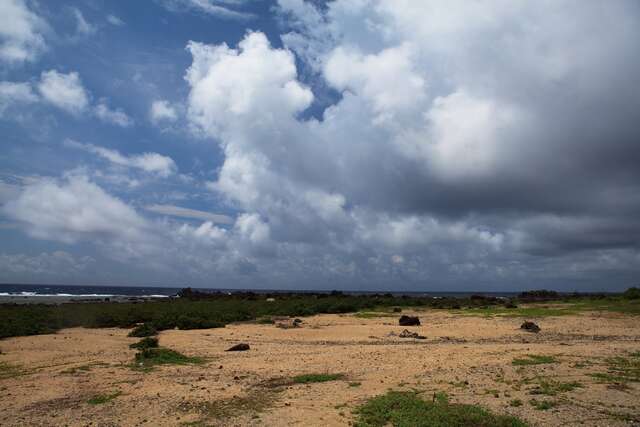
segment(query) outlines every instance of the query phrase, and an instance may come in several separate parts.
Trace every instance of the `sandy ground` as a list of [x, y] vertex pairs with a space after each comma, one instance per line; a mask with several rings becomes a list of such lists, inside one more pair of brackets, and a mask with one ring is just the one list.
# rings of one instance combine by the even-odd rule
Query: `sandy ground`
[[[575, 425], [600, 426], [635, 425], [631, 419], [640, 419], [640, 383], [630, 383], [627, 389], [597, 381], [587, 374], [606, 371], [606, 358], [640, 350], [640, 325], [636, 318], [609, 313], [593, 313], [536, 320], [543, 330], [538, 335], [519, 330], [522, 319], [469, 317], [441, 311], [418, 312], [423, 326], [408, 328], [428, 337], [424, 340], [402, 339], [388, 334], [402, 332], [395, 317], [358, 318], [352, 315], [323, 315], [305, 318], [302, 328], [280, 329], [272, 325], [239, 324], [220, 329], [161, 332], [160, 344], [188, 355], [208, 358], [204, 365], [162, 366], [147, 374], [130, 368], [135, 352], [127, 347], [138, 339], [128, 338], [126, 329], [67, 329], [53, 335], [13, 338], [0, 341], [0, 364], [5, 364], [5, 377], [0, 376], [0, 426], [54, 426], [216, 425], [319, 426], [348, 425], [353, 419], [352, 410], [371, 397], [392, 390], [420, 390], [428, 400], [436, 390], [447, 392], [453, 402], [479, 404], [498, 413], [517, 415], [536, 426]], [[551, 397], [530, 395], [540, 377], [562, 382], [579, 381], [583, 387]], [[290, 377], [307, 373], [343, 373], [343, 380], [303, 385], [290, 383]], [[512, 359], [529, 354], [556, 356], [558, 363], [520, 367], [512, 366]], [[559, 406], [545, 411], [534, 409], [528, 402], [533, 398], [557, 401]], [[108, 403], [93, 405], [86, 402], [95, 395], [121, 393]], [[250, 343], [250, 352], [224, 352], [227, 347], [240, 342]], [[19, 376], [6, 375], [6, 366], [20, 367]], [[513, 408], [509, 402], [519, 398], [524, 405]]]

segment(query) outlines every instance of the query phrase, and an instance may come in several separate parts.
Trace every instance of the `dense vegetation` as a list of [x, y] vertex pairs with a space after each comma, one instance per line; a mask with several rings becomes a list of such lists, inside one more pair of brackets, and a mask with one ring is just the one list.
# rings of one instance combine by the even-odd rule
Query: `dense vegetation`
[[[270, 316], [303, 316], [326, 313], [368, 312], [374, 310], [397, 311], [398, 307], [417, 306], [433, 308], [467, 310], [471, 313], [479, 310], [517, 312], [519, 300], [507, 300], [479, 295], [475, 295], [468, 298], [442, 298], [395, 296], [391, 294], [349, 295], [334, 291], [329, 294], [259, 294], [247, 293], [227, 294], [221, 293], [205, 294], [187, 289], [181, 293], [181, 298], [143, 302], [70, 303], [57, 305], [29, 304], [0, 304], [0, 339], [8, 337], [52, 333], [62, 328], [83, 326], [91, 328], [106, 327], [135, 328], [130, 335], [141, 337], [154, 335], [158, 331], [169, 329], [197, 329], [222, 327], [232, 322], [266, 319]], [[616, 306], [623, 300], [626, 312], [636, 313], [640, 307], [640, 300], [635, 299], [636, 291], [630, 290], [621, 296], [605, 296], [563, 295], [563, 301], [603, 307]], [[537, 298], [544, 298], [555, 294], [538, 291]], [[522, 296], [528, 300], [533, 294], [529, 293]]]
[[384, 395], [373, 398], [356, 410], [357, 419], [355, 423], [356, 427], [412, 426], [447, 427], [451, 426], [462, 427], [526, 427], [526, 423], [512, 416], [495, 415], [478, 406], [473, 405], [455, 404], [449, 403], [447, 396], [442, 393], [436, 393], [431, 401], [426, 401], [420, 398], [416, 392], [407, 392], [391, 391]]

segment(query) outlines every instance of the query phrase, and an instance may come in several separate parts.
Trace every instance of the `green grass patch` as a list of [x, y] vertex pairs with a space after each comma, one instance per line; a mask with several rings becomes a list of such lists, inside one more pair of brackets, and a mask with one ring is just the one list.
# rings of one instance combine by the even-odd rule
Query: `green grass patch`
[[136, 349], [141, 350], [152, 348], [157, 348], [159, 343], [158, 339], [154, 337], [146, 337], [144, 338], [138, 342], [130, 345], [129, 347], [132, 349]]
[[509, 402], [509, 406], [514, 407], [519, 407], [523, 405], [523, 404], [522, 400], [518, 399], [514, 399]]
[[615, 383], [640, 382], [640, 352], [634, 352], [624, 356], [618, 356], [606, 359], [607, 369], [607, 373], [597, 373], [589, 374], [593, 377], [602, 382]]
[[149, 348], [142, 350], [135, 355], [135, 368], [149, 369], [157, 365], [176, 365], [201, 364], [205, 362], [205, 358], [195, 357], [189, 357], [170, 349], [159, 347], [161, 348]]
[[534, 409], [543, 411], [551, 409], [559, 405], [557, 401], [549, 400], [543, 400], [531, 399], [529, 402], [530, 404]]
[[523, 366], [534, 365], [547, 364], [558, 363], [556, 359], [552, 356], [540, 355], [526, 355], [526, 358], [517, 358], [512, 360], [512, 365], [517, 366]]
[[446, 427], [450, 426], [467, 427], [520, 427], [528, 425], [514, 416], [496, 415], [478, 406], [473, 405], [455, 404], [450, 403], [444, 394], [435, 394], [432, 402], [422, 400], [416, 392], [408, 392], [390, 391], [384, 395], [373, 398], [355, 410], [356, 419], [355, 426], [360, 427], [382, 427], [387, 426], [410, 427]]
[[574, 390], [577, 388], [581, 388], [584, 386], [582, 384], [576, 381], [568, 382], [561, 382], [548, 379], [541, 379], [537, 386], [528, 392], [534, 395], [538, 395], [555, 396], [561, 393], [569, 392]]
[[344, 374], [302, 374], [304, 375], [299, 375], [292, 378], [292, 382], [295, 384], [299, 384], [318, 383], [339, 380], [344, 378]]
[[122, 394], [119, 391], [114, 393], [108, 394], [97, 395], [88, 400], [87, 401], [88, 404], [93, 405], [98, 405], [107, 403], [113, 400]]
[[476, 316], [491, 317], [498, 316], [496, 317], [531, 318], [574, 315], [580, 312], [576, 307], [569, 305], [560, 305], [554, 306], [547, 303], [543, 306], [538, 306], [535, 304], [530, 304], [524, 307], [511, 308], [507, 308], [503, 306], [494, 306], [475, 308], [471, 308], [463, 310], [457, 310], [456, 314]]
[[27, 371], [18, 366], [14, 365], [4, 362], [0, 362], [0, 380], [18, 377], [27, 374]]
[[354, 314], [354, 317], [366, 319], [385, 317], [398, 317], [398, 316], [392, 313], [386, 312], [371, 312], [367, 311], [365, 312], [358, 312]]

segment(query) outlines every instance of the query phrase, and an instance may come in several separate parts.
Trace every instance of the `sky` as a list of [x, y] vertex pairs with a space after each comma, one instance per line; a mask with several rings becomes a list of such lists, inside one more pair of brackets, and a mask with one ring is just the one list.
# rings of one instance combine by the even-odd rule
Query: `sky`
[[222, 0], [74, 1], [0, 0], [0, 283], [35, 283], [269, 289], [330, 289], [410, 291], [501, 291], [548, 288], [566, 291], [618, 291], [640, 283], [640, 7], [639, 1], [525, 0], [332, 0]]

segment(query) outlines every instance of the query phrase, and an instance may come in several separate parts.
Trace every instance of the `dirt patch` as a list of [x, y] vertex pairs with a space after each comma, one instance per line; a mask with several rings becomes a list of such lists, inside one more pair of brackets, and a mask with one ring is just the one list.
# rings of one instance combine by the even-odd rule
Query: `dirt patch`
[[[128, 346], [140, 340], [127, 337], [128, 329], [66, 329], [57, 334], [3, 339], [0, 361], [30, 374], [0, 378], [0, 426], [44, 425], [158, 425], [319, 425], [346, 425], [355, 418], [351, 412], [370, 398], [395, 390], [418, 390], [426, 396], [445, 391], [453, 403], [480, 405], [496, 414], [515, 415], [535, 425], [552, 426], [569, 423], [587, 425], [626, 425], [640, 419], [640, 384], [632, 380], [636, 352], [640, 351], [640, 327], [636, 318], [614, 314], [591, 313], [534, 319], [542, 330], [537, 335], [520, 330], [524, 318], [474, 317], [435, 310], [412, 312], [405, 309], [403, 313], [420, 316], [421, 324], [410, 331], [428, 337], [422, 341], [397, 337], [403, 329], [395, 318], [346, 315], [324, 315], [305, 318], [303, 328], [282, 329], [270, 324], [248, 323], [207, 330], [170, 330], [159, 333], [160, 345], [190, 357], [202, 357], [206, 363], [193, 365], [162, 365], [150, 372], [139, 372], [129, 369], [136, 351]], [[343, 380], [295, 383], [292, 378], [308, 375], [329, 375], [339, 373], [345, 376]], [[118, 397], [98, 406], [86, 403], [93, 396], [120, 392]], [[238, 342], [249, 343], [252, 351], [229, 353], [224, 351]], [[512, 363], [516, 360], [550, 361], [554, 363]]]

